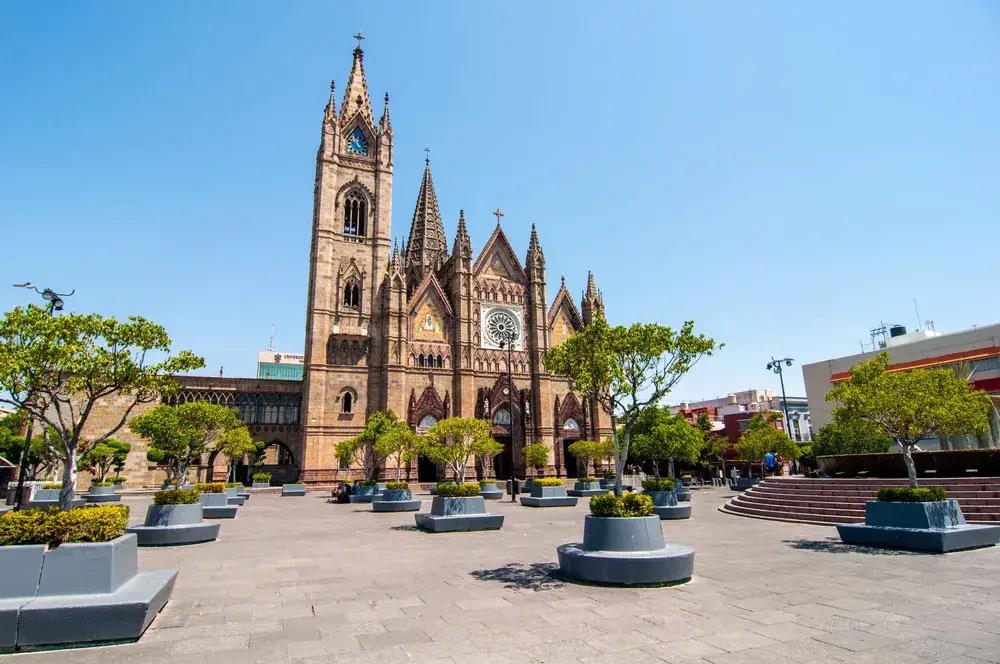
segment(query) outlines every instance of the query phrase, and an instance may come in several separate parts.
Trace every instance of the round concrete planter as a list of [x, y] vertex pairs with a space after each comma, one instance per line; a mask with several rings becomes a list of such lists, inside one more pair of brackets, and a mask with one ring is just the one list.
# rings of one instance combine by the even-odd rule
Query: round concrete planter
[[647, 495], [652, 499], [654, 506], [672, 506], [677, 505], [677, 497], [675, 492], [671, 490], [672, 491], [643, 491], [643, 493]]
[[501, 500], [505, 492], [499, 487], [498, 483], [491, 481], [479, 481], [481, 496], [486, 500]]
[[378, 485], [369, 485], [355, 484], [353, 487], [353, 492], [350, 497], [350, 503], [369, 503], [374, 501], [380, 494]]
[[412, 493], [410, 489], [402, 489], [388, 490], [388, 489], [380, 494], [382, 501], [407, 501], [412, 499]]
[[220, 527], [220, 523], [208, 523], [203, 521], [203, 506], [199, 503], [180, 505], [149, 505], [143, 526], [129, 528], [128, 532], [133, 533], [137, 536], [138, 546], [164, 546], [190, 544], [211, 541], [217, 538]]
[[91, 486], [88, 491], [89, 492], [83, 496], [88, 504], [102, 503], [120, 502], [121, 497], [116, 491], [116, 486], [112, 485], [110, 486]]
[[557, 553], [563, 573], [572, 578], [592, 582], [620, 585], [660, 585], [684, 582], [693, 575], [694, 550], [687, 546], [664, 543], [659, 517], [618, 518], [598, 517], [589, 514], [585, 519], [584, 542], [567, 544], [557, 547]]
[[421, 506], [421, 500], [413, 500], [411, 491], [408, 489], [399, 489], [395, 490], [386, 490], [377, 496], [375, 500], [371, 502], [373, 512], [389, 512], [418, 511]]
[[113, 485], [108, 486], [91, 486], [87, 492], [91, 495], [115, 495], [117, 486]]
[[109, 542], [64, 544], [49, 550], [40, 545], [0, 547], [0, 564], [6, 573], [0, 579], [0, 648], [23, 648], [108, 641], [135, 641], [169, 599], [177, 571], [138, 572], [137, 537], [128, 533]]
[[579, 491], [590, 491], [601, 490], [602, 488], [600, 481], [588, 482], [582, 482], [578, 481], [574, 483], [574, 490]]

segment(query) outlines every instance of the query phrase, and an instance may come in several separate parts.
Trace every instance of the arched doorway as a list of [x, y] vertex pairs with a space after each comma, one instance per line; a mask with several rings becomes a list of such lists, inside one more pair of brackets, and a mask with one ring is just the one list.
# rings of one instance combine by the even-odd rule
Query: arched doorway
[[[438, 469], [436, 464], [422, 455], [418, 456], [417, 478], [419, 482], [435, 482], [438, 478]], [[420, 435], [424, 435], [437, 423], [437, 419], [432, 415], [427, 414], [417, 423], [416, 432]]]
[[567, 477], [572, 478], [580, 477], [580, 462], [569, 450], [570, 445], [582, 438], [580, 424], [573, 418], [567, 418], [564, 422], [562, 428], [562, 440], [564, 468]]
[[493, 438], [504, 445], [503, 451], [494, 458], [494, 476], [499, 480], [506, 480], [511, 479], [513, 471], [512, 462], [512, 416], [508, 405], [504, 404], [497, 408], [493, 416]]

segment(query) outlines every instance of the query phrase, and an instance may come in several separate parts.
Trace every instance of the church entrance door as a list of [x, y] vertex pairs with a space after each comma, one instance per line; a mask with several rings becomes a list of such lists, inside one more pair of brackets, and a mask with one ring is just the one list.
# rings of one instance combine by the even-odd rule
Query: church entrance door
[[506, 480], [511, 479], [511, 465], [512, 461], [511, 454], [511, 436], [493, 435], [494, 439], [503, 444], [504, 448], [503, 452], [494, 458], [494, 474], [496, 479], [501, 480]]
[[437, 468], [436, 464], [421, 455], [418, 460], [418, 482], [436, 482], [438, 478], [437, 475]]
[[579, 477], [578, 460], [569, 450], [570, 445], [577, 440], [563, 440], [563, 457], [565, 470], [567, 478], [575, 478]]

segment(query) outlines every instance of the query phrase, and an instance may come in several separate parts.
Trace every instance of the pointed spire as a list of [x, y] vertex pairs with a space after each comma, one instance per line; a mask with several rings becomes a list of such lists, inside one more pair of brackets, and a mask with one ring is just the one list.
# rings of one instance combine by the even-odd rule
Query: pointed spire
[[586, 297], [596, 299], [598, 295], [593, 274], [591, 271], [588, 271], [588, 277], [587, 284]]
[[585, 326], [588, 325], [593, 321], [595, 312], [604, 312], [604, 304], [602, 296], [596, 286], [594, 277], [592, 272], [588, 271], [587, 288], [582, 297], [582, 313]]
[[341, 106], [341, 123], [353, 118], [359, 111], [370, 128], [374, 128], [373, 115], [363, 65], [363, 51], [359, 45], [354, 51], [353, 66], [346, 85], [345, 94]]
[[325, 110], [325, 114], [328, 120], [336, 117], [335, 87], [335, 81], [331, 79], [330, 86], [330, 96]]
[[536, 228], [535, 224], [533, 222], [531, 229], [531, 233], [530, 237], [528, 253], [529, 257], [535, 253], [543, 253], [538, 239]]
[[392, 133], [389, 109], [389, 95], [386, 91], [384, 99], [384, 110], [379, 125], [380, 134]]
[[446, 241], [430, 168], [428, 161], [425, 165], [423, 178], [421, 183], [410, 229], [408, 252], [406, 256], [406, 267], [417, 272], [416, 281], [422, 280], [424, 268], [436, 269], [448, 257]]
[[466, 257], [471, 258], [471, 240], [468, 233], [464, 213], [464, 208], [460, 212], [457, 231], [453, 249], [453, 255], [461, 257]]

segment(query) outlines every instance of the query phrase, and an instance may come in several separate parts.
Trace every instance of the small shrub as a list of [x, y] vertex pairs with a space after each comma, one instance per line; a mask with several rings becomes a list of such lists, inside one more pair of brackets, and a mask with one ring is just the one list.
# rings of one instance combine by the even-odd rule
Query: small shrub
[[450, 484], [454, 484], [456, 483], [454, 479], [442, 479], [437, 482], [438, 486]]
[[608, 471], [604, 473], [604, 479], [607, 480], [612, 481], [616, 479], [616, 476], [614, 472]]
[[438, 496], [447, 498], [452, 497], [472, 497], [480, 495], [480, 487], [478, 483], [473, 483], [455, 484], [451, 484], [439, 485], [438, 490]]
[[62, 490], [62, 483], [47, 483], [42, 485], [42, 489], [47, 490]]
[[154, 504], [159, 505], [173, 505], [194, 504], [200, 502], [200, 491], [197, 489], [184, 490], [186, 489], [177, 489], [175, 490], [167, 490], [159, 491], [154, 494]]
[[194, 486], [200, 493], [224, 493], [227, 485], [222, 482], [214, 482], [210, 483], [199, 483]]
[[243, 483], [239, 482], [232, 482], [230, 483], [225, 483], [225, 487], [227, 488], [244, 487]]
[[113, 540], [125, 533], [130, 509], [125, 505], [106, 505], [101, 506], [73, 508], [65, 511], [55, 509], [31, 509], [8, 513], [0, 517], [0, 546], [9, 545], [44, 544], [54, 546], [64, 543], [105, 542]]
[[591, 497], [590, 510], [593, 515], [599, 517], [630, 518], [645, 517], [653, 514], [653, 506], [652, 499], [648, 496], [640, 494], [627, 494], [619, 498], [613, 494], [604, 494]]
[[252, 476], [252, 481], [255, 483], [269, 483], [271, 479], [271, 473], [261, 472], [263, 473], [254, 473]]
[[676, 483], [674, 479], [666, 478], [661, 479], [650, 479], [642, 481], [642, 489], [645, 491], [672, 491], [675, 487]]
[[942, 501], [947, 499], [947, 493], [943, 488], [939, 487], [918, 488], [902, 487], [881, 487], [877, 493], [877, 500], [881, 501], [902, 502], [927, 502]]
[[99, 481], [91, 482], [91, 486], [102, 487], [109, 486], [113, 486], [115, 483], [109, 480], [104, 481]]
[[386, 490], [409, 490], [409, 484], [404, 481], [391, 481], [386, 483]]
[[534, 478], [533, 483], [534, 486], [545, 487], [553, 487], [562, 486], [563, 484], [562, 480], [557, 478]]
[[576, 481], [584, 483], [588, 483], [597, 482], [597, 478], [593, 477], [581, 477], [576, 479]]
[[690, 473], [686, 473], [679, 476], [684, 480], [690, 480], [692, 479], [692, 475]]
[[357, 482], [357, 485], [362, 486], [377, 486], [378, 482], [375, 480], [361, 480]]
[[122, 485], [127, 482], [127, 478], [122, 476], [110, 477], [109, 481], [116, 485]]

